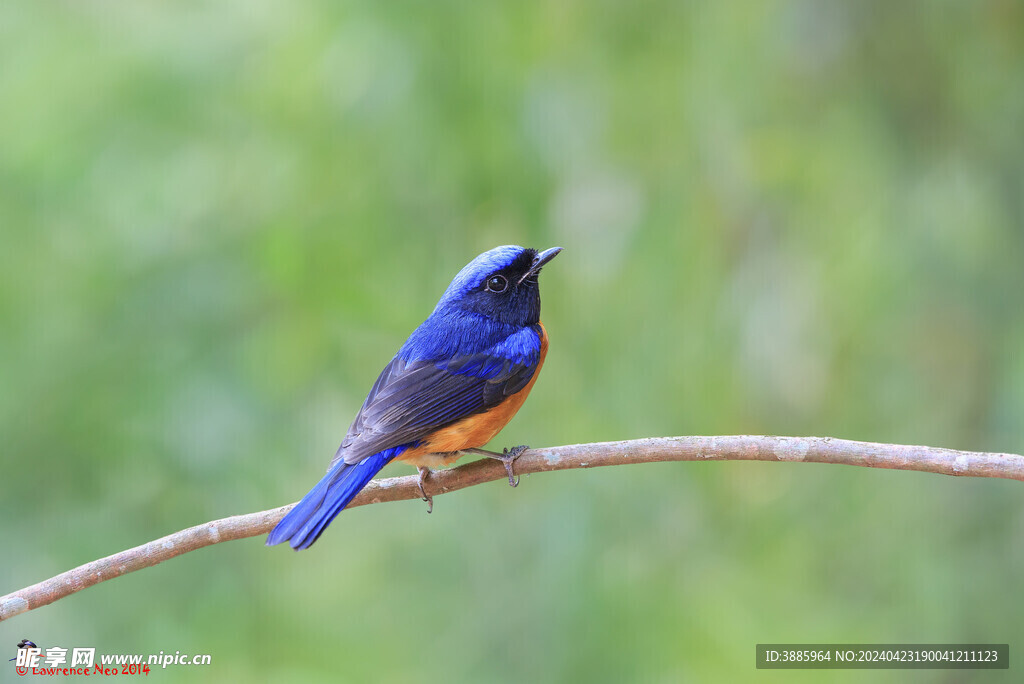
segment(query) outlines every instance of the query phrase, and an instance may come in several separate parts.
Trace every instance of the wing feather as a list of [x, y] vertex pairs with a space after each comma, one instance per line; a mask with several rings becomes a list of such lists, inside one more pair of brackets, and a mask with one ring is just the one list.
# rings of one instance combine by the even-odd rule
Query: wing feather
[[499, 344], [483, 352], [459, 356], [442, 361], [420, 360], [408, 362], [397, 355], [380, 374], [331, 463], [331, 467], [340, 460], [353, 464], [383, 450], [417, 442], [439, 429], [468, 416], [488, 410], [525, 387], [535, 373], [539, 360], [540, 332], [530, 327], [527, 353], [523, 353], [523, 339], [516, 340], [515, 359]]

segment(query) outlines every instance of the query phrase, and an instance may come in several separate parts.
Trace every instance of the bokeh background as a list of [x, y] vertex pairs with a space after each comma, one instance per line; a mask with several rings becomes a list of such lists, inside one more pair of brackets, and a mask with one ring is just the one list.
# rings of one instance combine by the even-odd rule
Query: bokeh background
[[[679, 434], [797, 434], [1024, 453], [1024, 6], [1014, 1], [952, 2], [357, 2], [236, 0], [182, 3], [61, 2], [0, 4], [0, 425], [2, 470], [0, 594], [195, 523], [294, 502], [319, 478], [379, 370], [430, 310], [454, 273], [479, 252], [501, 243], [566, 247], [540, 280], [552, 351], [530, 401], [493, 445], [549, 445]], [[1010, 642], [1012, 663], [1024, 658], [1024, 488], [1016, 482], [790, 463], [675, 463], [532, 475], [516, 491], [499, 482], [440, 497], [430, 517], [420, 501], [370, 506], [344, 513], [311, 551], [298, 554], [251, 539], [200, 550], [0, 624], [0, 642], [12, 657], [17, 640], [111, 652], [212, 653], [213, 665], [151, 674], [167, 681], [766, 681], [1019, 681], [1019, 672], [755, 673], [756, 642]]]

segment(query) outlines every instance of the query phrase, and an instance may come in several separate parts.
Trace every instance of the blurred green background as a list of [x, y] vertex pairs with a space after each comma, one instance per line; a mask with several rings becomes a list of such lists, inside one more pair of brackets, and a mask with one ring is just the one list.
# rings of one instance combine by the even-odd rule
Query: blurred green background
[[[492, 445], [548, 445], [680, 434], [794, 434], [1024, 453], [1024, 6], [1018, 2], [411, 2], [232, 1], [212, 3], [5, 3], [0, 6], [0, 278], [1, 594], [195, 523], [294, 502], [319, 478], [376, 375], [465, 262], [496, 244], [566, 247], [540, 280], [552, 350], [530, 401]], [[1024, 490], [1020, 483], [808, 464], [674, 463], [534, 475], [514, 491], [500, 481], [439, 498], [430, 517], [418, 500], [345, 512], [311, 551], [299, 554], [252, 539], [200, 550], [0, 624], [4, 660], [23, 636], [43, 646], [95, 646], [101, 653], [210, 652], [214, 665], [151, 674], [167, 681], [740, 681], [1019, 681], [1019, 672], [755, 673], [756, 642], [1010, 642], [1012, 663], [1024, 658]]]

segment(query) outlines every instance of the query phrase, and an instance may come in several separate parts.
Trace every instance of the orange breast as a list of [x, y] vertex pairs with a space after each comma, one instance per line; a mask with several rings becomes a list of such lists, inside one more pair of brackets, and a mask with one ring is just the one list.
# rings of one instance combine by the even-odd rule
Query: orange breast
[[[541, 346], [537, 366], [531, 379], [523, 389], [487, 411], [467, 417], [435, 432], [420, 446], [402, 453], [397, 459], [415, 465], [438, 465], [438, 459], [429, 454], [457, 452], [463, 449], [480, 447], [490, 441], [512, 418], [522, 406], [536, 381], [544, 362], [548, 348], [548, 339], [545, 327], [540, 322], [541, 336]], [[451, 459], [444, 459], [445, 462], [455, 462], [457, 455]]]

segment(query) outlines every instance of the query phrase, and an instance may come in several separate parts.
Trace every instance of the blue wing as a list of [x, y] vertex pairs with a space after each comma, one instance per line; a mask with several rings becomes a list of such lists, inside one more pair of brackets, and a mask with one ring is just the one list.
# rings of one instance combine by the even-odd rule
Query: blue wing
[[411, 447], [435, 431], [468, 416], [488, 410], [524, 388], [533, 376], [539, 363], [542, 331], [538, 324], [524, 329], [482, 352], [440, 360], [405, 360], [400, 355], [395, 357], [379, 376], [331, 463], [332, 468], [339, 461], [352, 464], [381, 451], [401, 446]]

